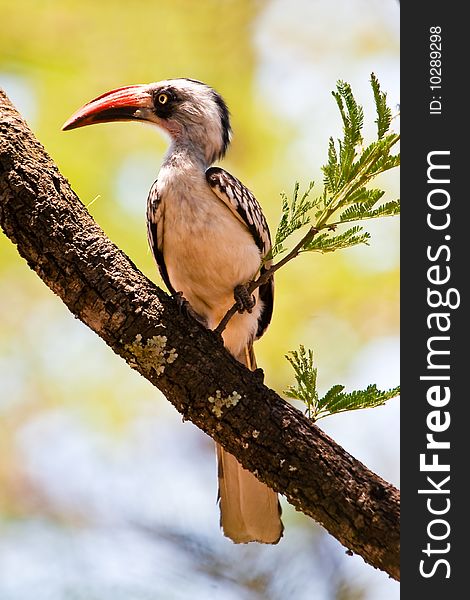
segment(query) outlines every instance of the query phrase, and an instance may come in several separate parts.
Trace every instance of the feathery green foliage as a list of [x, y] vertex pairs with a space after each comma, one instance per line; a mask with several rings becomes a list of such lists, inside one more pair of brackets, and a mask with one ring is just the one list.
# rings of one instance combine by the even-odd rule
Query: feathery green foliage
[[[343, 137], [336, 142], [332, 137], [329, 141], [327, 162], [323, 167], [323, 192], [319, 197], [310, 198], [314, 183], [310, 184], [303, 195], [299, 197], [299, 183], [295, 184], [291, 201], [282, 193], [282, 215], [275, 237], [273, 248], [265, 260], [271, 259], [287, 250], [284, 243], [288, 237], [306, 225], [310, 225], [308, 232], [288, 255], [272, 268], [278, 268], [302, 252], [316, 251], [324, 253], [368, 243], [371, 235], [358, 224], [345, 230], [344, 224], [374, 218], [397, 215], [400, 211], [400, 201], [394, 200], [378, 205], [385, 193], [382, 189], [368, 187], [370, 182], [380, 174], [399, 165], [400, 157], [390, 152], [399, 139], [399, 135], [390, 131], [392, 113], [386, 102], [386, 94], [382, 92], [377, 77], [373, 73], [370, 80], [376, 108], [377, 139], [364, 148], [362, 133], [364, 118], [363, 108], [356, 102], [349, 83], [338, 81], [336, 91], [332, 92], [340, 112], [343, 124]], [[296, 384], [285, 391], [286, 396], [300, 400], [305, 404], [307, 414], [315, 420], [325, 416], [341, 412], [384, 405], [385, 401], [399, 394], [399, 387], [386, 391], [378, 390], [374, 383], [365, 389], [346, 393], [343, 385], [335, 385], [320, 399], [317, 390], [317, 370], [314, 366], [313, 351], [300, 346], [299, 351], [291, 351], [285, 356], [294, 369]]]
[[306, 404], [306, 412], [310, 418], [314, 408], [318, 403], [318, 394], [316, 388], [317, 370], [314, 366], [314, 361], [313, 350], [306, 351], [303, 345], [301, 345], [299, 351], [294, 351], [287, 353], [286, 358], [294, 369], [297, 386], [290, 386], [284, 393], [289, 397], [300, 400]]
[[317, 389], [317, 370], [314, 366], [313, 351], [300, 346], [299, 351], [291, 351], [285, 356], [294, 368], [296, 382], [296, 386], [290, 386], [284, 393], [289, 397], [302, 401], [306, 406], [306, 414], [315, 421], [324, 417], [342, 412], [367, 408], [371, 408], [384, 405], [386, 401], [399, 395], [401, 389], [396, 387], [386, 391], [379, 390], [375, 384], [371, 384], [364, 390], [358, 390], [351, 392], [344, 392], [344, 385], [335, 385], [320, 399]]
[[287, 195], [283, 192], [281, 193], [282, 203], [282, 217], [277, 229], [272, 249], [267, 258], [267, 260], [277, 255], [281, 254], [288, 249], [282, 244], [289, 236], [310, 222], [311, 216], [308, 214], [315, 205], [317, 200], [309, 199], [309, 195], [314, 186], [314, 182], [312, 181], [303, 195], [299, 199], [299, 182], [295, 183], [291, 202], [289, 202]]
[[324, 253], [346, 248], [362, 243], [367, 244], [370, 237], [369, 232], [364, 232], [360, 226], [355, 226], [337, 235], [333, 236], [329, 235], [329, 233], [325, 233], [315, 236], [309, 243], [304, 246], [303, 251], [318, 251]]
[[381, 92], [379, 83], [374, 73], [371, 73], [371, 85], [373, 90], [375, 102], [377, 107], [377, 118], [375, 122], [377, 123], [377, 134], [379, 139], [383, 137], [385, 133], [389, 130], [392, 118], [392, 114], [391, 110], [386, 103], [386, 93]]
[[324, 188], [321, 195], [312, 199], [313, 182], [299, 199], [299, 183], [295, 184], [293, 196], [290, 203], [286, 195], [282, 193], [282, 217], [276, 233], [274, 245], [268, 258], [272, 258], [286, 250], [284, 242], [294, 232], [309, 224], [319, 231], [313, 241], [309, 239], [300, 251], [310, 251], [329, 252], [367, 242], [371, 236], [359, 226], [346, 231], [336, 230], [336, 226], [349, 222], [396, 215], [400, 212], [400, 200], [389, 201], [377, 207], [385, 192], [379, 189], [372, 189], [367, 187], [373, 179], [382, 173], [399, 165], [400, 157], [391, 153], [392, 148], [399, 140], [399, 135], [390, 131], [392, 113], [386, 102], [386, 94], [381, 91], [376, 75], [372, 74], [370, 80], [376, 108], [377, 139], [364, 148], [362, 133], [364, 118], [363, 109], [357, 102], [348, 83], [338, 80], [336, 91], [332, 92], [340, 112], [343, 124], [343, 136], [335, 142], [333, 138], [329, 139], [327, 163], [322, 167]]

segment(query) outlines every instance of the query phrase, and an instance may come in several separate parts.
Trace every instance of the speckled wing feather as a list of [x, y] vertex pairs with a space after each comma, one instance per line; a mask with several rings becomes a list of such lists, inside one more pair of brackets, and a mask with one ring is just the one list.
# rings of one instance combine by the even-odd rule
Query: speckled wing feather
[[161, 199], [157, 190], [157, 181], [155, 181], [150, 190], [147, 202], [147, 228], [148, 240], [150, 247], [158, 266], [162, 278], [164, 282], [171, 294], [175, 295], [175, 291], [170, 281], [164, 259], [163, 252], [163, 213]]
[[[265, 256], [271, 248], [271, 241], [269, 228], [261, 208], [253, 193], [247, 188], [235, 177], [220, 167], [212, 167], [206, 170], [206, 178], [211, 188], [216, 195], [248, 229], [260, 251], [261, 256]], [[274, 284], [273, 277], [265, 284], [259, 287], [260, 299], [264, 302], [264, 307], [258, 322], [257, 338], [261, 337], [270, 323], [273, 309]], [[267, 261], [261, 269], [261, 274], [271, 265], [271, 261]]]

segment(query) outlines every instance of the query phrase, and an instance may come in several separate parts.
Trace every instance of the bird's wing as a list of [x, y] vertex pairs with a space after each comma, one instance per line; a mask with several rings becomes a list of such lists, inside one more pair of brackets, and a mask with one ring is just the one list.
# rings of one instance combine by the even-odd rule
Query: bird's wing
[[[206, 172], [206, 178], [209, 185], [215, 194], [248, 229], [260, 251], [262, 258], [271, 250], [271, 239], [268, 225], [261, 208], [253, 193], [247, 188], [235, 177], [220, 167], [210, 167]], [[273, 306], [274, 284], [273, 277], [265, 284], [259, 287], [260, 300], [265, 304], [258, 323], [257, 338], [261, 337], [271, 320]], [[261, 269], [261, 273], [271, 266], [271, 261], [266, 261]]]
[[163, 252], [163, 220], [162, 216], [163, 208], [160, 196], [157, 189], [157, 181], [155, 181], [150, 190], [147, 202], [147, 228], [148, 240], [151, 250], [158, 265], [159, 271], [164, 282], [171, 294], [175, 295], [175, 291], [170, 281], [164, 259]]
[[271, 240], [268, 226], [260, 205], [250, 190], [243, 185], [238, 179], [223, 169], [218, 167], [212, 167], [206, 170], [206, 178], [209, 185], [218, 198], [223, 201], [239, 220], [247, 226], [260, 250], [261, 255], [265, 256], [271, 247]]

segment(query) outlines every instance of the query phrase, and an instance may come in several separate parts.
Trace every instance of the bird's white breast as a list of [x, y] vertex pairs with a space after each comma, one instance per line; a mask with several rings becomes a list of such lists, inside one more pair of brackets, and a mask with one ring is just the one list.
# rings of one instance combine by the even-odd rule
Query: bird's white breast
[[[238, 284], [245, 283], [254, 277], [260, 265], [260, 252], [248, 230], [210, 189], [202, 170], [188, 168], [183, 176], [177, 176], [168, 169], [163, 168], [158, 177], [158, 191], [163, 207], [162, 247], [165, 263], [170, 281], [176, 291], [180, 291], [196, 311], [207, 319], [210, 328], [214, 328], [234, 301], [233, 290]], [[241, 337], [251, 336], [255, 330], [261, 307], [257, 305], [252, 314], [237, 315], [232, 321], [226, 335], [240, 337], [237, 332], [237, 322], [245, 332]], [[244, 344], [246, 340], [234, 341], [231, 345]]]

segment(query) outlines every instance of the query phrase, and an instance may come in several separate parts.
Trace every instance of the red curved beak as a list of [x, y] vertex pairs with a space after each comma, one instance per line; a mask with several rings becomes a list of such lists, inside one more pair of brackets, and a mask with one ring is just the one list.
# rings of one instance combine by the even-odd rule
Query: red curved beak
[[155, 116], [153, 112], [153, 102], [148, 85], [132, 85], [112, 90], [102, 95], [87, 103], [72, 115], [63, 125], [62, 130], [64, 131], [92, 124], [114, 121], [143, 120], [154, 120]]

